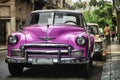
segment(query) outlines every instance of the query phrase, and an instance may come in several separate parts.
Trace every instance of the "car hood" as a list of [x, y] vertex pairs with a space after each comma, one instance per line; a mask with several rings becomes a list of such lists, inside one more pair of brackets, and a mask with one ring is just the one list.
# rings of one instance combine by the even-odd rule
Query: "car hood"
[[95, 42], [102, 42], [102, 38], [101, 40], [100, 35], [96, 34], [97, 35], [94, 35]]
[[77, 35], [82, 33], [86, 31], [84, 30], [86, 29], [75, 26], [67, 25], [33, 25], [31, 26], [27, 26], [24, 30], [25, 35], [26, 33], [26, 41], [29, 42], [33, 41], [34, 42], [47, 42], [45, 41], [50, 42], [59, 42], [66, 43], [67, 40], [69, 40], [67, 39], [71, 37], [71, 35]]

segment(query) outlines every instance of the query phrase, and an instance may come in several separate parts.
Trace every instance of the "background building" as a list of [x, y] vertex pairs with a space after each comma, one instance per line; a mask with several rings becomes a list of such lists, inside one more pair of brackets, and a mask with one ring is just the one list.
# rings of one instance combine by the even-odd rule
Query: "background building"
[[70, 9], [71, 0], [0, 0], [0, 45], [6, 45], [7, 38], [11, 33], [16, 31], [19, 30], [19, 26], [22, 24], [24, 24], [28, 15], [33, 10], [49, 9]]

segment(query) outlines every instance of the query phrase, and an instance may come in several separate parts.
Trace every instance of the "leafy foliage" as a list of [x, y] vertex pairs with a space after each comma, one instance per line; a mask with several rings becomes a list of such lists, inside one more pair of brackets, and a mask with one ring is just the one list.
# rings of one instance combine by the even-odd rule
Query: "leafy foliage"
[[91, 0], [89, 4], [91, 6], [97, 6], [97, 1], [95, 0]]
[[[98, 9], [96, 9], [92, 11], [87, 11], [83, 13], [87, 22], [92, 23], [98, 23], [101, 28], [103, 28], [107, 22], [111, 27], [112, 25], [112, 15], [113, 17], [112, 12], [112, 5], [107, 3], [103, 6], [99, 6]], [[89, 15], [89, 16], [88, 17], [88, 15]]]
[[[90, 6], [89, 10], [88, 10], [84, 12], [83, 13], [85, 18], [88, 23], [98, 23], [101, 28], [103, 28], [104, 27], [107, 22], [111, 28], [112, 25], [113, 27], [112, 19], [113, 17], [112, 10], [113, 12], [112, 7], [113, 7], [112, 4], [104, 0], [100, 0], [98, 3], [97, 0], [91, 0], [89, 4], [89, 8]], [[80, 9], [84, 6], [79, 6], [82, 4], [80, 4], [77, 2], [73, 5], [78, 7], [73, 9]], [[94, 7], [94, 9], [91, 9], [91, 7]]]
[[71, 6], [75, 9], [83, 9], [81, 8], [85, 9], [87, 5], [87, 3], [82, 3], [81, 1], [79, 2], [75, 2], [73, 6]]

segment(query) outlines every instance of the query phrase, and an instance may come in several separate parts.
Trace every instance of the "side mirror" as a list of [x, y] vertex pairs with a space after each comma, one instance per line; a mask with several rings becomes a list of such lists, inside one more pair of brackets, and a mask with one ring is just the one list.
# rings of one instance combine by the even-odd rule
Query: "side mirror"
[[20, 24], [19, 28], [22, 29], [24, 28], [23, 24]]

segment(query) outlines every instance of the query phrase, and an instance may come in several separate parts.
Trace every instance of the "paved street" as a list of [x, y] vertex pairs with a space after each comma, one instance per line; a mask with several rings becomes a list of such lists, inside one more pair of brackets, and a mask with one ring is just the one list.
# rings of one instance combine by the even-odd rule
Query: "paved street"
[[106, 49], [108, 56], [107, 54], [106, 62], [103, 66], [103, 70], [101, 80], [120, 80], [120, 45], [119, 45], [115, 43], [113, 44], [109, 46], [108, 45], [107, 51]]
[[4, 59], [6, 55], [7, 51], [5, 50], [1, 51], [0, 52], [0, 80], [100, 80], [100, 79], [102, 72], [102, 67], [104, 62], [94, 62], [94, 65], [90, 76], [88, 77], [84, 76], [81, 74], [80, 73], [81, 70], [76, 67], [72, 66], [71, 67], [68, 65], [64, 66], [60, 65], [57, 65], [53, 67], [54, 66], [49, 66], [38, 68], [27, 69], [27, 68], [25, 69], [22, 75], [15, 77], [11, 76], [9, 73], [8, 68], [7, 70], [7, 65], [4, 61]]

